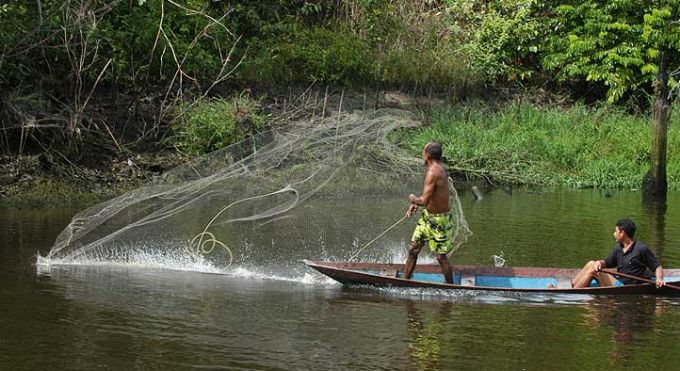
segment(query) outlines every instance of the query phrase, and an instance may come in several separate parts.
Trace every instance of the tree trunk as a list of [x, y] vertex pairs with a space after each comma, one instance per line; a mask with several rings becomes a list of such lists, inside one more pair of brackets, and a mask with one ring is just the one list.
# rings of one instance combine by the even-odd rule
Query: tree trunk
[[662, 49], [661, 53], [657, 80], [653, 84], [654, 92], [652, 114], [652, 143], [650, 169], [646, 175], [643, 184], [643, 190], [646, 196], [661, 197], [665, 198], [667, 191], [666, 160], [669, 111], [669, 100], [668, 75], [666, 57], [666, 51]]

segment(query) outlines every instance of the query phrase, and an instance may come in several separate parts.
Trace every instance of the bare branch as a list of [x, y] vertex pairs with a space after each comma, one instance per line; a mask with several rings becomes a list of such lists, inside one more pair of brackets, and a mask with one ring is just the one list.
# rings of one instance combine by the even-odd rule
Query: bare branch
[[101, 79], [104, 73], [113, 60], [109, 59], [106, 64], [102, 69], [99, 74], [90, 91], [82, 107], [84, 109], [87, 105], [93, 93]]

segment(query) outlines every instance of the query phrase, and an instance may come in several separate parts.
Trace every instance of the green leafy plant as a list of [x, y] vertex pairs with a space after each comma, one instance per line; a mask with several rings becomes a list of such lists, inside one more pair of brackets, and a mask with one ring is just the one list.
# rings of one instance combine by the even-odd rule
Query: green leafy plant
[[365, 81], [370, 75], [371, 51], [367, 44], [356, 35], [344, 29], [311, 28], [296, 29], [281, 36], [251, 43], [252, 50], [250, 59], [244, 63], [242, 75], [248, 80], [268, 82], [274, 84], [302, 82], [306, 83], [316, 81], [329, 84], [338, 84], [351, 85], [356, 82]]
[[535, 0], [525, 1], [501, 0], [489, 2], [482, 10], [468, 10], [467, 18], [469, 22], [478, 27], [470, 27], [470, 38], [465, 44], [466, 54], [475, 70], [480, 75], [487, 81], [494, 81], [500, 78], [505, 78], [509, 80], [523, 80], [531, 76], [535, 69], [535, 64], [529, 63], [538, 54], [542, 31], [545, 26], [534, 14]]
[[186, 105], [180, 108], [180, 118], [174, 122], [173, 127], [176, 134], [176, 145], [179, 150], [189, 154], [198, 155], [216, 150], [242, 140], [253, 134], [263, 130], [265, 126], [267, 117], [259, 112], [260, 102], [245, 95], [241, 95], [230, 99], [217, 99], [200, 101], [190, 106]]

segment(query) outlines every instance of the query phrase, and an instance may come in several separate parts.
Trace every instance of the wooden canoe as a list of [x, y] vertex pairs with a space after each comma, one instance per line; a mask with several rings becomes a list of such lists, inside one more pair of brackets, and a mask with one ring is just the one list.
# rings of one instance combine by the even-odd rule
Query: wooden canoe
[[[499, 267], [454, 265], [454, 284], [445, 284], [439, 265], [433, 264], [417, 265], [411, 280], [403, 278], [403, 264], [315, 261], [303, 260], [306, 265], [343, 284], [350, 285], [360, 285], [469, 290], [512, 292], [577, 294], [630, 295], [651, 295], [680, 296], [680, 290], [668, 287], [656, 288], [654, 284], [648, 283], [633, 284], [622, 286], [600, 287], [594, 282], [591, 287], [581, 288], [571, 288], [571, 279], [580, 269], [525, 267]], [[664, 282], [680, 286], [680, 269], [664, 269]]]

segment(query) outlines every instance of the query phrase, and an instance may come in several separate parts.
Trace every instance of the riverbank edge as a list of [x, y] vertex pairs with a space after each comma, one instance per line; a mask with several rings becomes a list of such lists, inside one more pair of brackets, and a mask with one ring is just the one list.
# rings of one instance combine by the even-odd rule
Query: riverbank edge
[[[91, 159], [96, 166], [86, 166], [55, 160], [46, 154], [0, 157], [0, 206], [38, 208], [60, 207], [65, 204], [91, 205], [117, 196], [148, 183], [154, 178], [175, 167], [192, 161], [196, 157], [183, 154], [176, 150], [162, 150], [137, 153], [122, 153], [117, 156]], [[452, 110], [467, 103], [450, 101], [444, 96], [411, 96], [399, 91], [385, 91], [368, 99], [366, 91], [326, 91], [327, 96], [322, 96], [324, 106], [320, 107], [321, 99], [317, 99], [317, 107], [311, 108], [327, 114], [341, 110], [350, 112], [356, 110], [382, 108], [397, 108], [410, 111], [421, 120], [424, 129], [431, 128], [434, 112]], [[457, 183], [469, 185], [471, 189], [486, 190], [494, 188], [512, 189], [516, 187], [563, 188], [598, 188], [592, 185], [577, 186], [542, 182], [540, 175], [525, 179], [509, 178], [499, 175], [492, 169], [477, 168], [463, 170], [457, 162], [446, 161], [450, 173]], [[270, 95], [266, 99], [277, 104], [264, 105], [264, 109], [274, 122], [283, 112], [275, 106], [285, 101], [285, 97]], [[414, 150], [418, 140], [404, 140], [404, 135], [394, 137], [400, 146], [417, 155]], [[480, 103], [495, 107], [511, 103], [514, 99], [506, 99], [504, 103], [492, 102]], [[431, 140], [442, 140], [433, 134]], [[541, 103], [529, 103], [542, 107]], [[296, 97], [289, 92], [288, 98]]]

